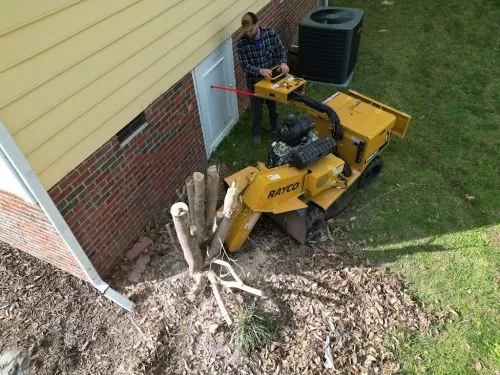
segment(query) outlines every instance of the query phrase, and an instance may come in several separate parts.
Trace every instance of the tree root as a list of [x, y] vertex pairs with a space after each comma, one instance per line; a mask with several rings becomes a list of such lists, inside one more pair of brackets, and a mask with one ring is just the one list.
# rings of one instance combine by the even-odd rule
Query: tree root
[[212, 290], [222, 315], [224, 318], [228, 326], [231, 326], [233, 322], [231, 318], [223, 301], [217, 286], [217, 282], [215, 273], [212, 271], [208, 271], [207, 276], [207, 277], [211, 283]]
[[218, 277], [217, 278], [217, 282], [222, 285], [228, 288], [235, 288], [243, 290], [247, 292], [261, 297], [263, 296], [263, 292], [260, 290], [246, 285], [238, 276], [231, 265], [227, 262], [219, 259], [215, 259], [212, 263], [218, 264], [227, 268], [235, 280], [236, 281], [230, 281], [224, 280]]

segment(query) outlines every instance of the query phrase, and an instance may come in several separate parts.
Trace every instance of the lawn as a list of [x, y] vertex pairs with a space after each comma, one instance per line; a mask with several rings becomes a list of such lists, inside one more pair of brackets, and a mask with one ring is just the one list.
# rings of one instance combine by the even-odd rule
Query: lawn
[[[337, 218], [338, 225], [349, 226], [351, 240], [360, 243], [366, 261], [398, 273], [405, 281], [413, 294], [427, 310], [447, 317], [432, 337], [395, 331], [391, 338], [398, 342], [398, 356], [405, 373], [450, 374], [494, 374], [500, 372], [499, 275], [500, 213], [498, 156], [500, 113], [499, 34], [500, 4], [494, 0], [448, 1], [423, 0], [419, 1], [338, 1], [330, 5], [364, 8], [366, 12], [357, 64], [351, 88], [412, 115], [413, 119], [404, 141], [393, 141], [383, 155], [385, 166], [383, 172], [375, 182], [358, 193], [352, 205]], [[251, 144], [249, 112], [244, 112], [228, 137], [222, 142], [213, 156], [234, 171], [267, 157], [270, 132], [264, 133], [264, 144], [258, 148]], [[308, 88], [308, 95], [321, 101], [336, 91], [330, 86], [311, 84]], [[297, 112], [294, 108], [280, 106], [280, 113]]]

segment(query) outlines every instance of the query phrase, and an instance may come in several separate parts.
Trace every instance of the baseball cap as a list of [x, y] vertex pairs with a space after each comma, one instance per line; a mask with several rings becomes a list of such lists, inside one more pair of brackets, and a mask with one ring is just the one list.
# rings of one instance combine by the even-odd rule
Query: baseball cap
[[241, 20], [241, 27], [243, 32], [245, 32], [251, 30], [255, 25], [258, 21], [258, 20], [257, 16], [253, 13], [252, 12], [248, 12], [243, 15], [243, 16]]

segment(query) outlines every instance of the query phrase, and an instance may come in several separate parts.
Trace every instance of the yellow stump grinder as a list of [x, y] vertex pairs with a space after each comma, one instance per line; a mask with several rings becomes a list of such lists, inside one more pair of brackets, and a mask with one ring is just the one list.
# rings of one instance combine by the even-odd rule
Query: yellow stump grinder
[[272, 77], [263, 79], [255, 85], [254, 95], [281, 103], [291, 103], [305, 110], [309, 115], [301, 119], [291, 114], [282, 120], [277, 140], [273, 143], [266, 163], [259, 162], [225, 178], [228, 185], [235, 181], [242, 205], [233, 220], [231, 230], [225, 242], [227, 250], [234, 252], [242, 247], [261, 215], [265, 214], [279, 224], [301, 244], [314, 240], [328, 219], [339, 213], [349, 203], [358, 187], [362, 187], [374, 179], [381, 170], [383, 165], [379, 154], [389, 143], [393, 136], [403, 138], [411, 120], [411, 116], [354, 91], [338, 92], [322, 102], [316, 101], [304, 95], [306, 81], [290, 74], [283, 75], [274, 67]]

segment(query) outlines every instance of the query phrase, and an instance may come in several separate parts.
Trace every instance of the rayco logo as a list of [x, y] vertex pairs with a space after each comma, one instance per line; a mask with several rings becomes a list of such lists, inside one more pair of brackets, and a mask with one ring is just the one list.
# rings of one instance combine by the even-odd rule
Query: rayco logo
[[270, 191], [267, 198], [268, 199], [275, 197], [284, 193], [293, 191], [297, 189], [299, 185], [299, 182], [295, 182], [297, 183], [286, 185], [288, 186], [283, 186], [281, 187]]

